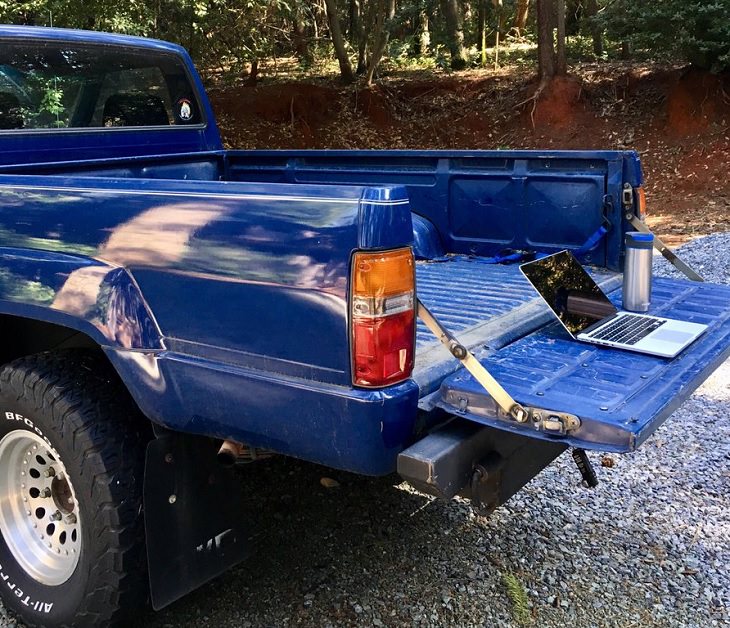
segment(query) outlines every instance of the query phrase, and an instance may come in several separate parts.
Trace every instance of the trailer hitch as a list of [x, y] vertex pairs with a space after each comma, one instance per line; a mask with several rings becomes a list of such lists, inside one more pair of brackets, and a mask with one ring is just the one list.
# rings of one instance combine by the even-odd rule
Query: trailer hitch
[[500, 504], [500, 492], [502, 476], [503, 460], [499, 454], [492, 452], [487, 458], [476, 464], [472, 472], [469, 488], [472, 506], [477, 515], [486, 516], [493, 512]]

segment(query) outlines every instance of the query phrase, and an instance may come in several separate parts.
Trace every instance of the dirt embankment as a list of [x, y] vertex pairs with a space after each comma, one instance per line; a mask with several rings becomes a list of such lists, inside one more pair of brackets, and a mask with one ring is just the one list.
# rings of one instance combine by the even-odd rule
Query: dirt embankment
[[426, 78], [390, 78], [369, 89], [340, 86], [333, 82], [260, 84], [256, 87], [211, 88], [211, 96], [227, 146], [242, 148], [475, 148], [635, 149], [641, 154], [645, 172], [651, 222], [672, 245], [709, 232], [730, 230], [730, 75], [718, 76], [687, 68], [663, 68], [650, 65], [587, 64], [577, 67], [572, 75], [553, 80], [533, 99], [537, 85], [530, 75], [506, 70], [500, 72], [474, 71], [449, 76], [432, 74]]

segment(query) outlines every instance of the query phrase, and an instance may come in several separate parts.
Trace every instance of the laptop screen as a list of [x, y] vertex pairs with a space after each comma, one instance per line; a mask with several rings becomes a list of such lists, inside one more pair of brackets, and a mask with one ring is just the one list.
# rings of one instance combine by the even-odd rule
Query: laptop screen
[[528, 280], [553, 311], [564, 326], [572, 335], [576, 336], [598, 321], [614, 314], [618, 311], [576, 259], [570, 251], [562, 251], [550, 256], [521, 265], [520, 269]]

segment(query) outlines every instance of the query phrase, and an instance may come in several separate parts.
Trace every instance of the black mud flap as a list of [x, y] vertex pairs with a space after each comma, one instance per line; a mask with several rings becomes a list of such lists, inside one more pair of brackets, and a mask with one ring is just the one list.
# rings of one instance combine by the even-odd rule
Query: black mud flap
[[[556, 322], [518, 340], [480, 361], [516, 401], [524, 405], [545, 409], [542, 421], [518, 423], [500, 411], [494, 401], [469, 373], [461, 370], [443, 381], [438, 406], [453, 414], [483, 425], [540, 440], [588, 449], [619, 452], [634, 451], [730, 354], [730, 286], [655, 278], [651, 313], [676, 319], [707, 324], [707, 331], [672, 360], [623, 350], [597, 346], [576, 341]], [[568, 423], [548, 411], [568, 413], [579, 419]], [[615, 302], [620, 303], [620, 293], [610, 295]]]
[[248, 540], [240, 484], [231, 469], [222, 467], [216, 459], [218, 445], [210, 439], [174, 434], [166, 434], [150, 442], [147, 449], [144, 485], [144, 509], [149, 578], [153, 609], [159, 610], [219, 575], [245, 558], [248, 553]]

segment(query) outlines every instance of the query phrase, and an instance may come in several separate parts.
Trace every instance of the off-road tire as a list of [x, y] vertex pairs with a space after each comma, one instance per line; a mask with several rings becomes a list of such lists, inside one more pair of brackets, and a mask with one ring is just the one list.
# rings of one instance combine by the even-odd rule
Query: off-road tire
[[79, 520], [78, 560], [64, 582], [51, 586], [42, 583], [16, 560], [6, 540], [4, 531], [0, 530], [0, 595], [6, 607], [14, 612], [29, 626], [89, 626], [130, 625], [145, 603], [148, 591], [145, 564], [142, 494], [145, 444], [148, 439], [149, 427], [106, 360], [89, 352], [72, 350], [38, 354], [9, 363], [0, 369], [0, 441], [12, 433], [6, 442], [29, 442], [39, 434], [50, 446], [51, 458], [60, 460], [74, 492]]

